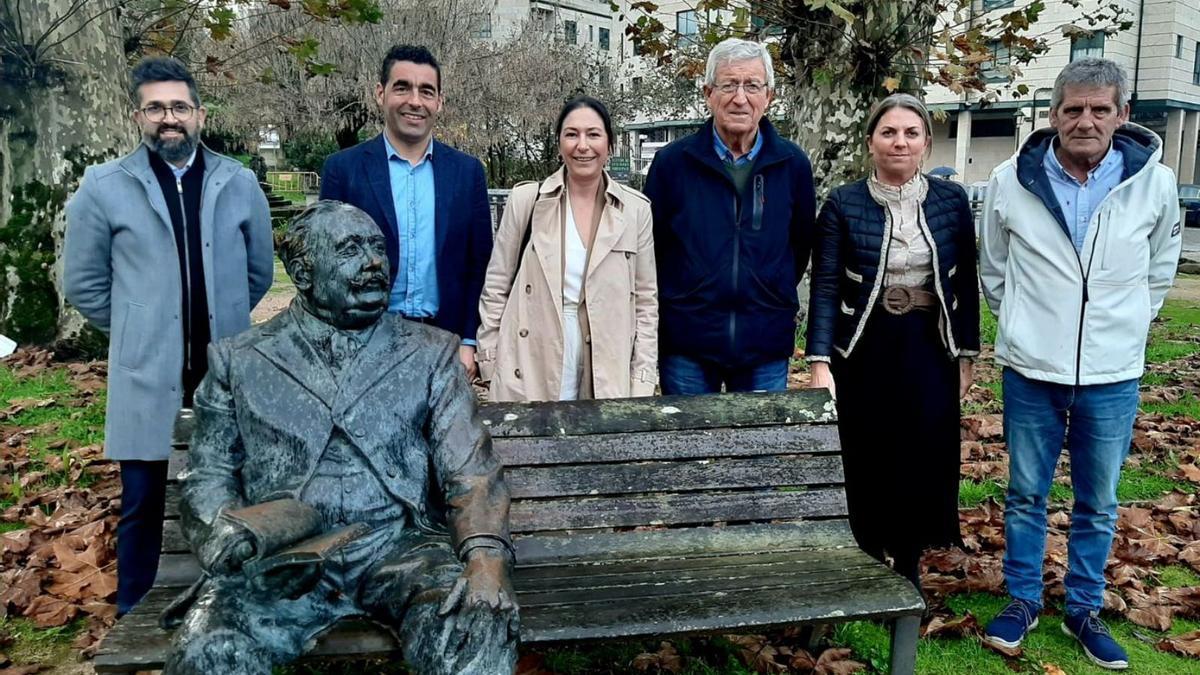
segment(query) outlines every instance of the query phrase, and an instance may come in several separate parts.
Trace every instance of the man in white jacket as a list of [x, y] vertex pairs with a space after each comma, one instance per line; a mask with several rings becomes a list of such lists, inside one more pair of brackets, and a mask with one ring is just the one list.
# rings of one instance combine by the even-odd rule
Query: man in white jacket
[[1042, 571], [1046, 532], [1046, 499], [1065, 439], [1070, 458], [1074, 505], [1071, 518], [1064, 631], [1079, 640], [1090, 660], [1107, 669], [1125, 669], [1129, 659], [1097, 616], [1103, 604], [1104, 570], [1117, 520], [1116, 486], [1130, 445], [1148, 330], [1172, 283], [1182, 243], [1176, 181], [1171, 170], [1160, 164], [1162, 141], [1147, 129], [1129, 122], [1129, 89], [1126, 73], [1112, 61], [1087, 57], [1067, 65], [1055, 81], [1049, 118], [1052, 128], [1033, 132], [1015, 156], [995, 169], [990, 179], [981, 228], [980, 274], [987, 302], [999, 321], [995, 358], [1003, 368], [1004, 428], [1011, 463], [1005, 510], [1006, 534], [1005, 576], [1012, 602], [987, 626], [984, 642], [1013, 649], [1036, 624], [1042, 605]]

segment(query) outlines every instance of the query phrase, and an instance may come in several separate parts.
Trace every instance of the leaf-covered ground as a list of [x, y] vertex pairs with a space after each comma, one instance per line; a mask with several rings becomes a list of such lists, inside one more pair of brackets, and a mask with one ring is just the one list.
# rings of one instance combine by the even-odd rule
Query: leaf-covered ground
[[[120, 488], [115, 466], [101, 459], [106, 369], [104, 363], [55, 363], [46, 351], [20, 351], [0, 367], [0, 674], [87, 672], [75, 662], [88, 657], [114, 618], [115, 567], [113, 544]], [[1200, 673], [1200, 307], [1190, 301], [1172, 301], [1154, 326], [1132, 450], [1118, 492], [1121, 505], [1116, 543], [1107, 568], [1106, 620], [1131, 654], [1131, 673]], [[1017, 654], [1002, 654], [983, 648], [977, 637], [983, 625], [1003, 607], [1003, 496], [1008, 464], [1002, 437], [999, 373], [983, 359], [964, 409], [960, 517], [967, 550], [936, 550], [925, 557], [923, 580], [933, 608], [924, 625], [918, 655], [919, 673], [1100, 673], [1059, 629], [1070, 505], [1069, 462], [1064, 454], [1051, 495], [1050, 531], [1045, 572], [1050, 605], [1040, 627]], [[679, 673], [698, 674], [886, 672], [888, 636], [884, 625], [854, 621], [813, 637], [808, 631], [524, 650], [518, 671], [524, 674]], [[285, 669], [293, 675], [404, 671], [395, 665], [316, 663]], [[984, 338], [994, 337], [994, 324], [985, 319]], [[803, 386], [804, 373], [796, 372], [793, 386]]]

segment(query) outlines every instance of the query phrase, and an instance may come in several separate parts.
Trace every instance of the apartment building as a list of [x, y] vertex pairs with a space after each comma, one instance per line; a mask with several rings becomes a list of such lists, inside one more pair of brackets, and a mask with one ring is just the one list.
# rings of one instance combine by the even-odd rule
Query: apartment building
[[[1133, 103], [1132, 121], [1156, 131], [1164, 140], [1164, 163], [1173, 169], [1181, 183], [1200, 182], [1197, 147], [1200, 142], [1200, 0], [1103, 0], [1121, 5], [1134, 18], [1132, 29], [1107, 36], [1099, 32], [1072, 39], [1050, 32], [1051, 50], [1023, 68], [1012, 86], [1005, 84], [1008, 58], [1003, 46], [994, 49], [995, 61], [988, 66], [1001, 90], [998, 102], [983, 106], [978, 95], [956, 95], [943, 87], [928, 87], [925, 99], [932, 109], [945, 113], [945, 121], [935, 123], [933, 151], [928, 166], [951, 166], [957, 171], [956, 179], [968, 184], [986, 180], [995, 166], [1010, 156], [1031, 131], [1049, 125], [1048, 115], [1054, 78], [1067, 63], [1084, 56], [1102, 56], [1120, 63], [1129, 73]], [[1039, 33], [1069, 22], [1080, 24], [1080, 11], [1061, 0], [1048, 0], [1038, 21]], [[978, 16], [1011, 11], [1022, 0], [974, 0]], [[1029, 89], [1026, 95], [1016, 98], [1011, 95], [1021, 83]]]

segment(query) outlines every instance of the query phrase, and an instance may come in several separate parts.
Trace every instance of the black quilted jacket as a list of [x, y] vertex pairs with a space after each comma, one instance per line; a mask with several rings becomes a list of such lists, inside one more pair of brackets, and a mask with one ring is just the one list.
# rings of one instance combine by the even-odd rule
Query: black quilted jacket
[[[806, 350], [806, 356], [833, 356], [835, 347], [847, 356], [852, 350], [852, 342], [868, 319], [868, 304], [879, 279], [880, 264], [887, 238], [884, 208], [872, 198], [864, 179], [838, 188], [829, 195], [818, 216], [816, 244], [814, 248]], [[972, 216], [965, 190], [957, 183], [931, 176], [927, 195], [922, 207], [928, 229], [936, 246], [935, 279], [949, 324], [945, 339], [952, 355], [979, 351], [979, 300], [977, 276], [977, 253]], [[869, 311], [884, 311], [877, 304]]]

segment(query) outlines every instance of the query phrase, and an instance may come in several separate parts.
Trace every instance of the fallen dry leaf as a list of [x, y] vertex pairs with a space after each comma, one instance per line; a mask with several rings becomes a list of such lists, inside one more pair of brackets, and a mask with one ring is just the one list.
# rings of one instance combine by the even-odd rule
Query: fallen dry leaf
[[978, 635], [980, 631], [978, 621], [969, 611], [961, 617], [946, 618], [939, 616], [934, 616], [922, 630], [922, 637], [934, 637], [938, 636], [959, 638]]
[[1155, 607], [1131, 609], [1126, 614], [1126, 618], [1130, 621], [1136, 624], [1162, 632], [1170, 629], [1172, 621], [1173, 613], [1169, 607], [1158, 606]]
[[1200, 630], [1190, 632], [1167, 638], [1158, 641], [1155, 646], [1158, 650], [1166, 652], [1194, 658], [1200, 658]]

